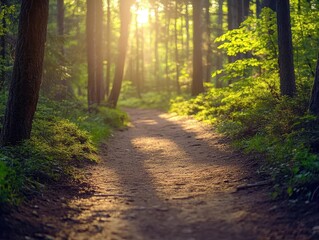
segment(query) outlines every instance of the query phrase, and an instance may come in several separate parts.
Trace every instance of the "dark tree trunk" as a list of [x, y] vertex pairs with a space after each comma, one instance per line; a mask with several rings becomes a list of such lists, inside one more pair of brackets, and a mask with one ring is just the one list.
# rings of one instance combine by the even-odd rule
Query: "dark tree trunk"
[[95, 74], [95, 67], [96, 69], [95, 62], [95, 18], [96, 0], [87, 0], [87, 6], [86, 27], [86, 36], [87, 52], [88, 74], [88, 105], [89, 109], [92, 104], [96, 103], [96, 95]]
[[249, 16], [250, 4], [250, 0], [243, 0], [243, 5], [242, 3], [243, 11], [242, 9], [243, 13], [243, 17], [242, 21], [243, 21]]
[[228, 9], [227, 13], [228, 25], [228, 30], [232, 30], [238, 28], [240, 24], [239, 18], [240, 19], [239, 13], [241, 12], [240, 3], [239, 5], [239, 0], [227, 0], [227, 5]]
[[103, 27], [103, 0], [97, 0], [96, 4], [95, 19], [95, 61], [96, 71], [95, 75], [96, 93], [96, 103], [100, 104], [104, 99], [105, 94], [103, 80]]
[[191, 92], [192, 96], [196, 96], [204, 91], [203, 83], [203, 79], [202, 46], [202, 37], [201, 16], [202, 9], [201, 6], [200, 1], [196, 0], [193, 0], [193, 71], [192, 86], [192, 90]]
[[273, 10], [274, 11], [276, 11], [276, 0], [263, 0], [261, 7], [262, 8], [268, 7], [269, 8]]
[[261, 2], [260, 1], [262, 0], [256, 0], [256, 17], [259, 18], [261, 11]]
[[315, 76], [313, 85], [311, 97], [310, 102], [309, 110], [311, 113], [316, 115], [319, 116], [319, 54], [318, 56], [316, 68]]
[[119, 53], [118, 55], [114, 78], [113, 85], [110, 95], [108, 99], [108, 106], [113, 107], [115, 108], [117, 104], [122, 84], [124, 68], [127, 49], [128, 44], [129, 30], [129, 26], [131, 17], [130, 8], [132, 4], [132, 0], [124, 0], [120, 1], [120, 9], [121, 25], [120, 30], [119, 49]]
[[40, 87], [41, 83], [43, 64], [47, 27], [49, 4], [49, 0], [22, 0], [20, 14], [18, 35], [12, 81], [10, 86], [9, 95], [1, 136], [1, 145], [15, 145], [20, 143], [24, 140], [30, 138], [32, 123], [38, 100]]
[[[218, 13], [217, 26], [218, 24], [217, 31], [217, 35], [218, 37], [222, 35], [223, 33], [223, 0], [218, 0]], [[223, 57], [222, 50], [221, 52], [218, 48], [218, 55], [216, 58], [216, 68], [217, 70], [222, 69], [223, 65]], [[218, 88], [222, 87], [222, 84], [220, 80], [220, 76], [218, 74], [216, 77], [216, 87]]]
[[[238, 27], [237, 25], [238, 19], [238, 0], [227, 0], [227, 7], [228, 9], [227, 14], [228, 30], [232, 30]], [[234, 56], [228, 56], [228, 62], [231, 63], [235, 62], [236, 61], [236, 57]], [[232, 81], [228, 82], [231, 83]]]
[[293, 52], [292, 39], [290, 19], [290, 7], [289, 0], [279, 0], [276, 5], [277, 15], [278, 37], [278, 44], [279, 54], [278, 59], [279, 65], [280, 81], [280, 85], [281, 95], [286, 95], [291, 97], [295, 95], [296, 91], [295, 79], [293, 57]]
[[[4, 84], [6, 80], [6, 73], [5, 69], [6, 63], [6, 34], [3, 34], [1, 37], [0, 42], [1, 40], [1, 49], [0, 53], [3, 66], [1, 67], [1, 71], [0, 78], [1, 76], [0, 83], [0, 89], [3, 89]], [[5, 16], [3, 16], [2, 21], [2, 25], [3, 29], [6, 29], [6, 21]], [[6, 0], [2, 0], [0, 7], [3, 7], [7, 5], [7, 1]]]
[[106, 48], [106, 58], [107, 62], [106, 77], [106, 84], [105, 89], [107, 97], [109, 94], [110, 89], [111, 73], [111, 39], [112, 41], [111, 34], [111, 0], [107, 0], [107, 27], [106, 29], [107, 33], [106, 40], [107, 44]]
[[211, 34], [211, 29], [210, 10], [211, 2], [210, 0], [206, 0], [206, 10], [205, 14], [206, 20], [206, 29], [207, 43], [206, 62], [206, 76], [205, 80], [206, 82], [210, 82], [211, 81], [211, 77], [212, 59], [212, 53]]
[[185, 19], [186, 35], [186, 57], [188, 63], [190, 56], [190, 39], [189, 22], [189, 10], [188, 1], [186, 1], [185, 8], [186, 13], [185, 14]]
[[[64, 21], [65, 17], [64, 8], [64, 0], [57, 0], [57, 32], [60, 39], [63, 40], [64, 34]], [[64, 45], [62, 42], [61, 47], [61, 54], [63, 57], [64, 53]]]

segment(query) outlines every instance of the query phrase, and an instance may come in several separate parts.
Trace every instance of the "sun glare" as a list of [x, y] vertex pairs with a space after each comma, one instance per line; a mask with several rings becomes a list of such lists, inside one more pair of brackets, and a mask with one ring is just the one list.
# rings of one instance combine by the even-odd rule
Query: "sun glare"
[[149, 13], [148, 9], [139, 9], [136, 11], [137, 17], [137, 22], [141, 25], [143, 25], [147, 23], [149, 19]]

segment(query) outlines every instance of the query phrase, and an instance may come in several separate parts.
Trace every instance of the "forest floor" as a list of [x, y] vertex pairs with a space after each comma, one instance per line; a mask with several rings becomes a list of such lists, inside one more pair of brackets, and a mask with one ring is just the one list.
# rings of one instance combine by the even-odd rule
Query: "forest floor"
[[215, 240], [285, 239], [289, 240], [318, 239], [312, 233], [313, 226], [318, 225], [319, 218], [312, 206], [289, 206], [289, 201], [273, 200], [270, 195], [270, 186], [244, 187], [249, 183], [259, 183], [268, 179], [263, 179], [257, 174], [258, 164], [250, 157], [233, 150], [225, 139], [212, 131], [211, 127], [190, 118], [181, 117], [152, 110], [127, 109], [131, 119], [131, 125], [125, 130], [116, 132], [110, 140], [101, 147], [102, 163], [88, 167], [86, 179], [80, 188], [73, 186], [53, 186], [41, 196], [28, 202], [18, 209], [7, 221], [11, 221], [7, 230], [12, 235], [3, 235], [7, 239], [115, 239], [135, 239], [192, 240], [211, 239]]

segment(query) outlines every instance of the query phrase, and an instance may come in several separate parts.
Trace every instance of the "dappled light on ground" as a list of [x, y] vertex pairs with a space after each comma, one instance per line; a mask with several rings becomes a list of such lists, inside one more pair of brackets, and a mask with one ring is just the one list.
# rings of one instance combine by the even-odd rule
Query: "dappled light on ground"
[[[279, 222], [280, 217], [275, 214], [269, 213], [271, 206], [267, 205], [268, 197], [264, 191], [249, 190], [245, 192], [236, 192], [236, 186], [255, 179], [250, 179], [252, 168], [243, 164], [247, 161], [237, 153], [230, 150], [220, 136], [207, 131], [207, 126], [190, 119], [177, 117], [150, 110], [134, 110], [134, 112], [129, 111], [132, 117], [132, 125], [129, 130], [120, 132], [102, 149], [103, 163], [92, 168], [90, 179], [90, 184], [94, 186], [94, 192], [84, 197], [74, 199], [67, 205], [71, 209], [59, 234], [59, 238], [78, 239], [199, 239], [278, 239], [283, 233], [287, 232], [286, 225]], [[298, 234], [298, 225], [295, 223], [295, 230], [290, 234]]]

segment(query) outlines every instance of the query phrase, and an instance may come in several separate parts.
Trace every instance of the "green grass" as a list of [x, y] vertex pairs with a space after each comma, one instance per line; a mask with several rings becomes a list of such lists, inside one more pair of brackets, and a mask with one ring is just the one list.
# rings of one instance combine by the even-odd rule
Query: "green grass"
[[[93, 163], [98, 161], [97, 148], [99, 143], [110, 135], [112, 129], [122, 127], [127, 123], [127, 118], [126, 114], [118, 110], [110, 109], [103, 107], [97, 107], [94, 113], [88, 114], [82, 102], [72, 101], [55, 102], [41, 97], [39, 102], [33, 125], [32, 135], [31, 139], [16, 147], [3, 147], [0, 151], [0, 202], [8, 204], [18, 204], [26, 194], [32, 194], [37, 192], [47, 184], [65, 179], [73, 180], [79, 177], [80, 169], [88, 163]], [[3, 115], [4, 109], [5, 96], [1, 96], [1, 102], [0, 111]]]
[[150, 93], [145, 93], [141, 94], [141, 97], [129, 96], [130, 97], [125, 96], [120, 98], [118, 105], [120, 107], [136, 108], [147, 109], [152, 109], [167, 110], [169, 109], [170, 101], [172, 97], [173, 96], [166, 93], [148, 92]]

